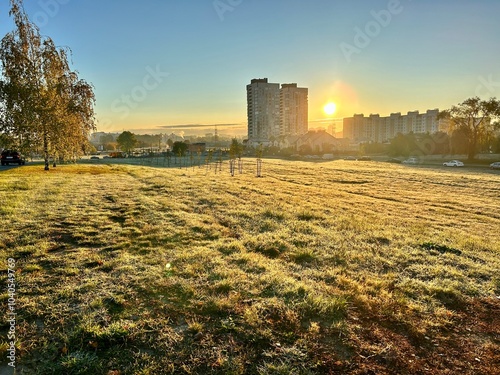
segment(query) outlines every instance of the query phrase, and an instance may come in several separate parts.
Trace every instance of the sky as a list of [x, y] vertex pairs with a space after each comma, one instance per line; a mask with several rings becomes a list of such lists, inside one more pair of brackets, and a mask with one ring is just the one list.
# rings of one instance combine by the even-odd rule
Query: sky
[[[138, 133], [182, 133], [186, 135], [212, 133], [216, 124], [220, 134], [246, 135], [246, 86], [253, 78], [267, 78], [274, 83], [294, 83], [309, 89], [309, 128], [325, 127], [334, 123], [341, 129], [341, 119], [358, 113], [387, 115], [391, 113], [438, 108], [444, 110], [476, 95], [482, 98], [500, 97], [500, 0], [171, 0], [24, 0], [24, 7], [31, 20], [39, 26], [41, 34], [49, 37], [59, 46], [69, 47], [72, 51], [71, 66], [85, 80], [94, 86], [98, 131], [117, 132], [128, 130]], [[7, 0], [0, 0], [0, 37], [14, 29]], [[335, 102], [337, 109], [333, 115], [327, 115], [322, 108], [329, 102]]]

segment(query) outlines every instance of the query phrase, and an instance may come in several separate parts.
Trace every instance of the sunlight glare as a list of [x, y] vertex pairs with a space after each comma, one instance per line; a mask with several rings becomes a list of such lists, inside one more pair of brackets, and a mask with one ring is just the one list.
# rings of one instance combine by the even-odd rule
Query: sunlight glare
[[323, 109], [326, 114], [329, 115], [333, 115], [336, 111], [336, 104], [332, 102], [329, 102], [329, 103], [325, 105]]

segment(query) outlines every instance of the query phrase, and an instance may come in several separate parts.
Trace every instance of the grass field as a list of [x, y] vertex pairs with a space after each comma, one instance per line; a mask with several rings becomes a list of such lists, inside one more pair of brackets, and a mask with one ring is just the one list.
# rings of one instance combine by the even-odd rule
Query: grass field
[[[252, 160], [245, 160], [244, 173], [231, 177], [225, 164], [222, 172], [200, 168], [185, 169], [114, 165], [86, 165], [60, 166], [46, 173], [41, 166], [28, 166], [0, 172], [2, 280], [2, 309], [7, 313], [9, 296], [7, 292], [8, 258], [15, 259], [16, 303], [16, 374], [419, 374], [500, 374], [500, 174], [459, 170], [414, 168], [384, 163], [361, 163], [342, 161], [314, 163], [263, 160], [263, 178], [256, 178]], [[7, 314], [3, 314], [0, 351], [5, 360], [9, 349]]]

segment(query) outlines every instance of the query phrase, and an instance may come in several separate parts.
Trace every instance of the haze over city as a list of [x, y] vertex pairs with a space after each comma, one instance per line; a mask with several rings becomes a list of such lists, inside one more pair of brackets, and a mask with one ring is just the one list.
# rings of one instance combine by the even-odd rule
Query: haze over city
[[[26, 12], [40, 28], [42, 34], [50, 36], [58, 46], [71, 46], [73, 66], [83, 78], [94, 85], [96, 97], [97, 130], [108, 132], [128, 130], [140, 133], [177, 132], [200, 134], [212, 132], [216, 123], [221, 134], [245, 135], [247, 130], [246, 86], [251, 79], [268, 77], [270, 82], [293, 83], [309, 88], [309, 128], [327, 127], [343, 118], [358, 113], [387, 115], [392, 112], [448, 108], [475, 94], [484, 99], [500, 95], [500, 52], [498, 48], [500, 1], [424, 1], [398, 0], [344, 2], [320, 0], [316, 1], [200, 0], [186, 2], [130, 1], [87, 1], [39, 0], [25, 3]], [[9, 4], [5, 1], [0, 8], [0, 33], [4, 35], [15, 27], [8, 16]]]

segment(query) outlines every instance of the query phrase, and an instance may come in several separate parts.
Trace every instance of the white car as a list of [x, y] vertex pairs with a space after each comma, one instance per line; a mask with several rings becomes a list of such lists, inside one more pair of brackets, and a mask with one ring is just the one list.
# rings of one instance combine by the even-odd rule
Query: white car
[[500, 162], [495, 162], [493, 163], [490, 164], [490, 169], [500, 169]]
[[464, 163], [460, 161], [456, 160], [450, 160], [452, 161], [445, 162], [444, 161], [443, 166], [452, 167], [463, 167], [464, 165]]
[[419, 162], [420, 161], [416, 158], [414, 157], [410, 157], [412, 158], [407, 159], [402, 162], [404, 164], [418, 164]]

